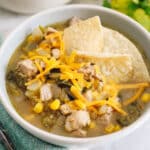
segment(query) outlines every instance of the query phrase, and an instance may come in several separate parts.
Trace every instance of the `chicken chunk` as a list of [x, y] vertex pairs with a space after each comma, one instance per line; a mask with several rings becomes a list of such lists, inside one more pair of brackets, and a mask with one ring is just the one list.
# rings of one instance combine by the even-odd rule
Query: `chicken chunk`
[[94, 65], [93, 65], [90, 63], [89, 63], [85, 65], [81, 68], [80, 68], [79, 72], [81, 72], [85, 74], [92, 74], [93, 76], [94, 72]]
[[106, 105], [102, 105], [104, 106], [100, 107], [99, 112], [102, 114], [111, 113], [113, 111], [112, 107]]
[[113, 108], [107, 105], [103, 105], [101, 108], [100, 106], [99, 113], [102, 114], [99, 119], [100, 123], [104, 125], [105, 126], [109, 125], [113, 120], [114, 117], [113, 112]]
[[39, 80], [35, 82], [34, 82], [31, 84], [27, 86], [26, 85], [27, 90], [35, 92], [39, 90], [42, 84], [43, 83]]
[[87, 90], [84, 94], [84, 96], [88, 101], [92, 101], [93, 97], [92, 95], [92, 91], [91, 90]]
[[75, 111], [70, 115], [67, 117], [65, 124], [65, 129], [70, 132], [71, 131], [77, 130], [83, 128], [81, 127], [86, 127], [84, 126], [89, 125], [90, 121], [90, 117], [88, 112], [87, 111], [83, 111], [81, 110], [79, 111]]
[[51, 84], [47, 83], [43, 85], [42, 86], [40, 89], [40, 99], [43, 101], [47, 101], [51, 99], [53, 95], [52, 91], [51, 90]]
[[91, 63], [89, 63], [85, 65], [78, 70], [78, 72], [83, 73], [86, 80], [92, 80], [90, 79], [95, 78], [101, 81], [101, 77], [97, 74], [95, 69], [95, 65]]
[[54, 49], [52, 49], [51, 53], [54, 58], [58, 59], [60, 56], [60, 50], [56, 48]]
[[63, 104], [62, 106], [61, 104], [60, 110], [63, 115], [67, 115], [71, 113], [72, 111], [68, 104]]
[[107, 113], [105, 114], [104, 114], [101, 116], [99, 122], [100, 120], [100, 124], [103, 124], [105, 126], [110, 125], [108, 124], [112, 123], [113, 117], [113, 113]]
[[24, 60], [23, 60], [19, 62], [18, 62], [16, 70], [19, 72], [20, 72], [26, 76], [29, 77], [34, 77], [32, 76], [36, 75], [37, 71], [38, 71], [36, 67], [33, 62], [34, 61], [32, 61], [28, 59]]
[[72, 17], [69, 21], [69, 26], [71, 26], [75, 24], [80, 22], [81, 20], [79, 17], [76, 16]]

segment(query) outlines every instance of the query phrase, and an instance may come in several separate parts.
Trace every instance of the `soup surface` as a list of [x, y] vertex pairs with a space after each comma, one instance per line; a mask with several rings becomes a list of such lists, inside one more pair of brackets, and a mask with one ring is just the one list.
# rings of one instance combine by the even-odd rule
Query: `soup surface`
[[[7, 70], [6, 85], [10, 99], [16, 110], [25, 120], [38, 127], [49, 132], [61, 135], [79, 137], [92, 137], [107, 134], [118, 131], [134, 122], [141, 114], [150, 98], [149, 89], [149, 81], [145, 79], [137, 81], [133, 76], [133, 81], [130, 80], [135, 72], [133, 73], [134, 68], [134, 64], [129, 62], [133, 60], [129, 56], [124, 54], [116, 55], [93, 55], [95, 49], [100, 47], [108, 52], [114, 46], [108, 44], [106, 36], [104, 37], [106, 42], [102, 42], [103, 37], [98, 29], [103, 26], [98, 23], [99, 26], [91, 27], [91, 21], [87, 31], [89, 35], [89, 38], [84, 36], [82, 28], [82, 22], [79, 18], [73, 17], [71, 20], [44, 27], [39, 26], [30, 34], [14, 53], [9, 62]], [[70, 42], [80, 47], [87, 47], [88, 51], [82, 51], [82, 49], [71, 47]], [[76, 29], [81, 29], [82, 31], [80, 38], [75, 43], [75, 39], [71, 41], [74, 37], [78, 38], [76, 33], [81, 31]], [[104, 34], [109, 33], [108, 37], [112, 36], [113, 32], [117, 32], [105, 28]], [[90, 52], [90, 43], [89, 39], [94, 41], [92, 52]], [[89, 45], [84, 44], [84, 39], [86, 39]], [[73, 35], [72, 28], [76, 28]], [[69, 32], [69, 39], [68, 41], [67, 34]], [[91, 36], [94, 35], [94, 40], [90, 36]], [[120, 42], [118, 38], [118, 43]]]

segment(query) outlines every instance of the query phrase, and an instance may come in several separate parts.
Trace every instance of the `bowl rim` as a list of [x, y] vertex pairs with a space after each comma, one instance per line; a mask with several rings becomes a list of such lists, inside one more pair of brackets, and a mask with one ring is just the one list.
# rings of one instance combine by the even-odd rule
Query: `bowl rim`
[[[53, 141], [62, 142], [66, 143], [65, 142], [77, 144], [96, 141], [111, 141], [115, 139], [115, 140], [125, 136], [132, 132], [143, 124], [149, 119], [150, 115], [150, 113], [147, 112], [136, 121], [127, 127], [117, 132], [106, 135], [99, 136], [95, 137], [77, 138], [73, 137], [68, 137], [60, 135], [53, 134], [43, 130], [33, 125], [26, 121], [16, 112], [14, 107], [9, 105], [7, 102], [7, 100], [6, 96], [3, 92], [3, 89], [1, 85], [0, 87], [0, 95], [1, 101], [5, 109], [8, 113], [19, 125], [25, 129], [30, 133], [35, 136], [45, 141], [54, 143], [53, 142]], [[146, 37], [146, 38], [150, 38], [149, 36], [149, 32], [144, 29], [144, 27], [143, 27], [132, 19], [125, 15], [116, 11], [106, 8], [100, 6], [84, 4], [73, 4], [71, 5], [63, 6], [59, 6], [59, 7], [46, 10], [32, 16], [25, 21], [16, 28], [6, 39], [2, 45], [0, 52], [0, 58], [2, 58], [2, 55], [5, 50], [5, 47], [9, 44], [9, 40], [10, 40], [14, 37], [18, 30], [24, 30], [24, 26], [30, 22], [35, 18], [39, 18], [45, 15], [45, 14], [49, 14], [53, 12], [56, 12], [62, 10], [72, 9], [76, 8], [76, 9], [80, 8], [102, 10], [106, 12], [109, 12], [119, 17], [120, 18], [122, 18], [129, 23], [134, 25], [137, 29], [137, 30], [141, 30]], [[6, 85], [2, 85], [4, 86], [5, 89], [6, 87]], [[58, 142], [58, 145], [62, 145], [64, 144], [59, 144]], [[1, 76], [1, 72], [0, 74]]]

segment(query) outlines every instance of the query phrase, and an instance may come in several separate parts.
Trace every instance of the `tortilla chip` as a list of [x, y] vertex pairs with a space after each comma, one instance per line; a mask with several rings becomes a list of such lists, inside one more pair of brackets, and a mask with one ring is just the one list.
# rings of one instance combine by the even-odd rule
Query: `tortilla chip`
[[90, 18], [84, 21], [81, 21], [69, 27], [64, 30], [64, 38], [65, 48], [69, 54], [72, 50], [78, 50], [86, 52], [92, 52], [93, 50], [97, 52], [101, 52], [103, 47], [103, 30], [101, 25], [100, 18], [97, 16]]
[[103, 27], [104, 31], [104, 45], [103, 54], [108, 53], [116, 54], [121, 55], [130, 55], [131, 57], [133, 68], [133, 75], [131, 79], [128, 81], [135, 82], [139, 82], [150, 81], [150, 78], [148, 70], [145, 64], [141, 54], [135, 45], [127, 38], [118, 32], [117, 31], [106, 28]]
[[[104, 57], [105, 53], [110, 55], [110, 57], [101, 59], [100, 63], [98, 64], [102, 67], [101, 71], [103, 68], [107, 70], [108, 69], [110, 73], [110, 77], [114, 79], [115, 77], [117, 81], [124, 82], [150, 82], [150, 76], [147, 68], [142, 57], [142, 56], [137, 48], [130, 40], [120, 33], [114, 30], [112, 30], [108, 28], [102, 27], [100, 21], [99, 17], [95, 16], [97, 17], [90, 18], [84, 21], [82, 21], [65, 29], [64, 32], [64, 40], [66, 49], [69, 54], [72, 50], [77, 50], [78, 52], [82, 52], [86, 55], [88, 54], [92, 54], [93, 52], [98, 54], [98, 57]], [[132, 72], [131, 70], [131, 66], [130, 68], [126, 67], [131, 65], [132, 63]], [[115, 57], [114, 59], [114, 55], [119, 55], [119, 57]], [[91, 60], [96, 58], [92, 58], [88, 60], [91, 62]], [[121, 67], [122, 66], [125, 70], [122, 70]], [[107, 74], [106, 72], [103, 74]], [[115, 69], [113, 68], [116, 68], [116, 72]], [[122, 61], [121, 59], [122, 56]], [[117, 74], [118, 71], [118, 76]]]
[[101, 55], [94, 53], [91, 54], [89, 53], [78, 52], [76, 59], [77, 62], [81, 62], [83, 61], [88, 62], [92, 62], [97, 64], [100, 68], [101, 73], [105, 76], [108, 81], [111, 80], [112, 80], [118, 83], [123, 82], [127, 82], [129, 81], [133, 74], [133, 70], [131, 58], [129, 55], [110, 55], [112, 54], [105, 55]]

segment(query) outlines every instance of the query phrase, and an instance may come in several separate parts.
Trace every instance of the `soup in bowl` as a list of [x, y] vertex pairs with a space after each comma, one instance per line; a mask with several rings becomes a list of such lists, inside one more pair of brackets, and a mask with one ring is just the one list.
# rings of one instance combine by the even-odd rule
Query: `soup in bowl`
[[[1, 87], [1, 91], [2, 101], [7, 110], [16, 121], [33, 134], [49, 142], [62, 145], [75, 144], [79, 143], [82, 144], [88, 141], [95, 142], [109, 140], [118, 135], [122, 136], [121, 133], [129, 133], [133, 127], [141, 124], [149, 116], [146, 116], [147, 104], [150, 98], [149, 88], [150, 86], [149, 82], [150, 80], [148, 68], [149, 68], [149, 60], [143, 53], [143, 48], [146, 54], [149, 45], [144, 44], [149, 40], [148, 33], [141, 27], [127, 17], [104, 8], [93, 6], [77, 6], [64, 7], [44, 12], [32, 18], [17, 29], [3, 45], [1, 55], [2, 60], [1, 69], [5, 69], [2, 74], [6, 88]], [[120, 19], [121, 24], [114, 22], [113, 19]], [[132, 29], [137, 30], [136, 34], [129, 32]], [[8, 53], [4, 55], [4, 49], [7, 49]], [[143, 36], [142, 43], [138, 38]], [[66, 11], [66, 15], [59, 15]], [[9, 97], [10, 101], [4, 102]], [[128, 24], [128, 28], [122, 24]], [[111, 14], [113, 18], [110, 22]], [[128, 36], [133, 40], [130, 40]]]

